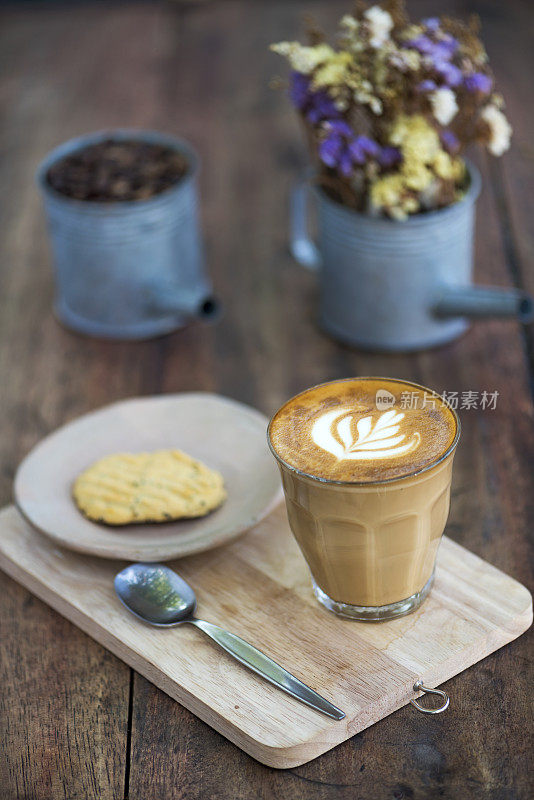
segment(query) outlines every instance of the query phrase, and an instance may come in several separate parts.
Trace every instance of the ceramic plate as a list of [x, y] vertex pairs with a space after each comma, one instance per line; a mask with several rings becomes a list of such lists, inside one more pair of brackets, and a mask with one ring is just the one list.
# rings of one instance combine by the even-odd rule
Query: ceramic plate
[[[280, 480], [276, 465], [268, 449], [266, 438], [267, 419], [257, 411], [230, 399], [207, 393], [189, 393], [125, 400], [86, 415], [64, 426], [37, 445], [20, 465], [15, 480], [15, 500], [21, 512], [33, 526], [66, 548], [107, 558], [151, 561], [167, 560], [206, 550], [232, 540], [266, 516], [282, 498]], [[165, 523], [111, 527], [89, 521], [78, 510], [71, 497], [72, 484], [79, 473], [96, 460], [108, 454], [120, 452], [139, 452], [176, 448], [184, 451], [222, 473], [229, 498], [221, 507], [203, 518]]]

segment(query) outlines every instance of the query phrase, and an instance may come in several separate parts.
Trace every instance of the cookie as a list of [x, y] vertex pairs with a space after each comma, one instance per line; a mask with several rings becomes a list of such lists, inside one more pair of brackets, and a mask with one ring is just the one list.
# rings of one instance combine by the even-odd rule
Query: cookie
[[107, 456], [96, 462], [78, 476], [74, 484], [72, 494], [78, 508], [88, 519], [110, 525], [125, 525], [135, 523], [162, 522], [204, 516], [219, 506], [226, 498], [222, 475], [179, 450], [163, 450], [151, 453], [115, 454]]

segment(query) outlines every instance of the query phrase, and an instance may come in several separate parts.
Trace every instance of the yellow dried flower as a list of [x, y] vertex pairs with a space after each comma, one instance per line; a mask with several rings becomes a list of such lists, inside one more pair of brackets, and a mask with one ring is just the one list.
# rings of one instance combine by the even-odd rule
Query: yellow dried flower
[[446, 180], [452, 180], [458, 183], [464, 177], [465, 171], [464, 162], [459, 158], [452, 158], [449, 154], [442, 150], [441, 150], [435, 157], [432, 163], [433, 169], [438, 176]]
[[420, 202], [413, 193], [422, 194], [432, 186], [437, 177], [447, 180], [460, 181], [464, 174], [464, 165], [461, 159], [452, 157], [442, 149], [437, 132], [422, 115], [401, 115], [394, 121], [389, 138], [391, 143], [401, 149], [402, 161], [396, 172], [371, 181], [370, 198], [373, 207], [386, 210], [390, 216], [401, 220], [409, 214], [417, 212], [420, 208]]
[[401, 170], [401, 174], [406, 187], [415, 191], [422, 191], [430, 185], [434, 179], [433, 173], [424, 163], [415, 160], [403, 163]]
[[314, 89], [320, 89], [339, 85], [346, 82], [347, 70], [352, 61], [352, 55], [344, 51], [340, 51], [325, 59], [315, 72], [312, 81], [312, 85]]
[[410, 24], [405, 27], [402, 32], [402, 38], [406, 40], [410, 40], [415, 39], [422, 34], [423, 34], [424, 30], [422, 26], [417, 24]]
[[398, 173], [384, 176], [377, 179], [371, 187], [370, 194], [372, 206], [379, 208], [391, 208], [400, 205], [401, 197], [404, 187], [403, 177]]
[[419, 52], [415, 50], [411, 49], [407, 49], [403, 51], [403, 58], [408, 68], [414, 70], [414, 71], [419, 69], [421, 65], [421, 56]]
[[407, 116], [402, 114], [395, 122], [390, 133], [390, 142], [401, 149], [404, 159], [419, 161], [423, 163], [428, 163], [440, 149], [439, 137], [436, 131], [422, 115]]
[[421, 54], [416, 51], [418, 50], [408, 50], [410, 49], [404, 51], [404, 57], [408, 66], [408, 69], [416, 70], [420, 68], [421, 64]]
[[451, 157], [445, 151], [439, 151], [436, 155], [433, 161], [433, 168], [438, 176], [444, 179], [451, 179], [453, 170]]
[[417, 212], [420, 208], [420, 203], [415, 197], [411, 196], [407, 196], [402, 202], [402, 208], [406, 213], [411, 214]]
[[410, 214], [416, 213], [420, 208], [420, 202], [409, 190], [405, 182], [404, 176], [398, 173], [387, 175], [378, 179], [371, 185], [370, 194], [371, 206], [376, 209], [385, 209], [392, 218], [399, 220], [404, 220]]

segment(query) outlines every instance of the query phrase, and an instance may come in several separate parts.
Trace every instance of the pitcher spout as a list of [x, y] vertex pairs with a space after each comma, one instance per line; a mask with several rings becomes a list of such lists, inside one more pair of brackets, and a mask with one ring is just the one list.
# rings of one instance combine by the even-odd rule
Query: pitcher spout
[[185, 288], [171, 285], [166, 286], [148, 287], [147, 292], [148, 305], [154, 310], [167, 314], [175, 314], [182, 318], [195, 318], [213, 322], [220, 318], [221, 310], [219, 301], [213, 296], [210, 287]]
[[460, 317], [473, 318], [514, 318], [525, 325], [534, 320], [534, 299], [528, 294], [518, 289], [505, 289], [497, 287], [471, 286], [449, 286], [441, 290], [432, 309], [435, 316], [442, 318]]

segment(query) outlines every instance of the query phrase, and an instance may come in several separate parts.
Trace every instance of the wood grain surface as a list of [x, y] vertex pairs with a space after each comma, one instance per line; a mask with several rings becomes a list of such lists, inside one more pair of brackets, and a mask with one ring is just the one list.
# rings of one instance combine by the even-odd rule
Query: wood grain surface
[[[314, 323], [316, 290], [313, 276], [295, 266], [287, 252], [287, 193], [306, 160], [298, 126], [285, 98], [267, 85], [284, 67], [267, 49], [268, 42], [300, 35], [302, 14], [308, 10], [331, 28], [349, 3], [317, 0], [216, 0], [210, 3], [100, 4], [23, 4], [2, 7], [0, 28], [2, 129], [0, 316], [1, 502], [10, 502], [15, 467], [38, 440], [69, 420], [117, 399], [163, 392], [207, 390], [231, 396], [268, 414], [293, 393], [319, 381], [356, 374], [382, 374], [415, 380], [443, 391], [499, 391], [497, 410], [460, 409], [464, 437], [456, 458], [448, 536], [532, 588], [532, 530], [534, 519], [532, 484], [532, 332], [504, 322], [480, 322], [460, 341], [436, 351], [406, 356], [373, 356], [338, 345], [320, 333]], [[0, 703], [0, 784], [5, 800], [116, 800], [271, 800], [429, 799], [524, 800], [531, 799], [532, 637], [530, 632], [444, 685], [456, 701], [446, 714], [429, 720], [405, 707], [307, 765], [282, 772], [260, 765], [2, 574], [0, 604], [3, 691]], [[91, 341], [63, 331], [51, 314], [53, 290], [42, 212], [33, 180], [36, 165], [49, 149], [69, 137], [107, 126], [151, 126], [189, 138], [203, 156], [202, 207], [210, 270], [227, 313], [215, 327], [196, 325], [164, 339], [138, 344]], [[477, 212], [476, 270], [478, 281], [533, 289], [534, 236], [528, 202], [533, 186], [531, 4], [525, 0], [447, 0], [447, 13], [479, 13], [490, 58], [516, 130], [511, 152], [498, 162], [479, 156], [484, 185]], [[440, 13], [445, 4], [436, 0], [410, 1], [413, 16]]]
[[116, 562], [67, 551], [33, 529], [12, 505], [0, 511], [0, 567], [155, 684], [256, 759], [269, 766], [285, 769], [302, 765], [392, 713], [417, 695], [412, 688], [417, 680], [434, 687], [521, 635], [532, 624], [532, 597], [525, 587], [445, 536], [439, 550], [435, 584], [429, 597], [416, 612], [394, 621], [373, 625], [340, 619], [320, 608], [314, 599], [309, 572], [290, 530], [283, 505], [232, 545], [170, 563], [196, 591], [199, 617], [228, 629], [255, 645], [332, 701], [345, 712], [345, 719], [336, 722], [290, 698], [228, 657], [192, 628], [155, 629], [134, 618], [119, 602], [113, 590]]

